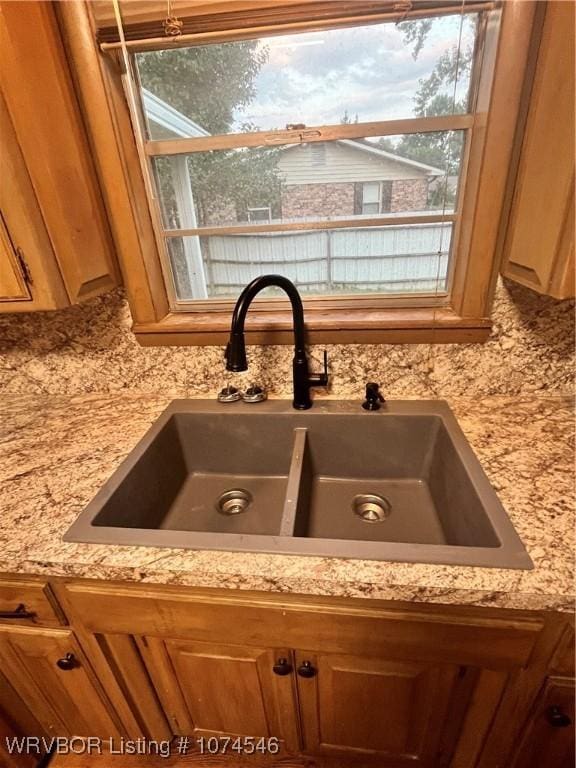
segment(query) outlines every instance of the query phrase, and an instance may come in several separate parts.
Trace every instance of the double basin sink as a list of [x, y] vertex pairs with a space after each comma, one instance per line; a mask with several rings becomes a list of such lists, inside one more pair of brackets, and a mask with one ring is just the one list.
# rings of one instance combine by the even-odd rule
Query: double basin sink
[[532, 568], [531, 560], [446, 402], [440, 401], [390, 401], [379, 412], [364, 412], [357, 402], [317, 401], [311, 411], [295, 412], [286, 401], [270, 401], [254, 405], [237, 403], [225, 405], [203, 400], [176, 400], [167, 408], [64, 536], [65, 541], [278, 553], [510, 568]]

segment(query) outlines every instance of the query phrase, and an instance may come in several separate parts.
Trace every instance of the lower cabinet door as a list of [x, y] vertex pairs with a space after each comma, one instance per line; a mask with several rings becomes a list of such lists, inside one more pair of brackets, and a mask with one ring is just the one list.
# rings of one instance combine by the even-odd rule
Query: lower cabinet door
[[378, 766], [417, 765], [436, 767], [444, 763], [436, 759], [451, 698], [456, 688], [459, 670], [458, 666], [380, 659], [346, 655], [323, 655], [298, 652], [295, 659], [305, 752], [319, 754], [344, 753], [377, 758]]
[[513, 763], [513, 768], [573, 768], [575, 761], [575, 705], [574, 701], [575, 691], [575, 682], [573, 678], [549, 677], [546, 682], [524, 731], [524, 737]]
[[118, 738], [120, 733], [106, 705], [101, 697], [94, 677], [72, 632], [68, 630], [59, 630], [8, 626], [0, 628], [0, 666], [4, 677], [49, 736], [97, 736], [103, 738]]
[[274, 737], [290, 750], [297, 750], [299, 746], [296, 697], [292, 654], [287, 648], [277, 650], [146, 637], [137, 639], [140, 651], [175, 735], [193, 735], [197, 740], [214, 736], [251, 737], [265, 747], [263, 740]]

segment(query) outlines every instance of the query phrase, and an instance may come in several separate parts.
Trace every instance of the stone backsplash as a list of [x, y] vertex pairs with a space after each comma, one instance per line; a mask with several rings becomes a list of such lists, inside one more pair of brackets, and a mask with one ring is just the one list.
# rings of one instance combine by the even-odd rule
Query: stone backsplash
[[[84, 304], [56, 312], [20, 314], [0, 316], [0, 392], [66, 394], [128, 390], [183, 396], [187, 394], [214, 394], [227, 380], [243, 386], [255, 380], [277, 395], [288, 395], [291, 388], [291, 347], [249, 347], [250, 371], [226, 377], [222, 347], [140, 347], [130, 330], [130, 313], [122, 291], [116, 291]], [[332, 378], [331, 393], [343, 397], [361, 397], [366, 380], [379, 380], [387, 397], [417, 396], [422, 397], [510, 395], [542, 392], [564, 394], [572, 392], [574, 365], [574, 301], [559, 302], [539, 295], [513, 283], [499, 283], [494, 308], [494, 330], [486, 344], [450, 345], [338, 345], [327, 346]], [[319, 368], [323, 347], [313, 347], [311, 353]]]

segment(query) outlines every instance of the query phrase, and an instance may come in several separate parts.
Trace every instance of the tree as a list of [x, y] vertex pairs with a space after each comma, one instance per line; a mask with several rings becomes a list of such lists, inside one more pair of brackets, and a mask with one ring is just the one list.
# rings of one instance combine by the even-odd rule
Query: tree
[[[258, 46], [258, 41], [244, 41], [231, 44], [212, 45], [148, 52], [137, 55], [137, 65], [141, 84], [211, 134], [225, 134], [238, 129], [234, 126], [236, 110], [249, 105], [256, 94], [255, 79], [268, 57], [268, 48]], [[220, 207], [224, 211], [232, 204], [239, 220], [247, 219], [247, 206], [271, 205], [278, 215], [280, 202], [280, 180], [277, 173], [278, 148], [261, 148], [190, 153], [188, 163], [199, 226], [210, 224], [210, 215]], [[166, 217], [175, 220], [175, 201], [170, 176], [169, 164], [161, 160], [156, 163], [158, 181], [161, 188]], [[242, 131], [258, 129], [256, 125], [245, 123], [239, 126]]]
[[[419, 79], [419, 87], [415, 97], [415, 115], [421, 117], [434, 115], [449, 114], [460, 111], [465, 110], [465, 104], [458, 102], [453, 106], [451, 95], [445, 100], [434, 103], [435, 98], [441, 94], [441, 89], [446, 86], [451, 87], [457, 79], [461, 81], [465, 77], [470, 75], [473, 58], [473, 45], [469, 44], [459, 50], [457, 46], [453, 46], [450, 50], [445, 51], [438, 60], [431, 74], [426, 78]], [[431, 30], [434, 18], [401, 22], [396, 26], [403, 34], [405, 44], [413, 44], [412, 57], [416, 60], [421, 52], [427, 38]], [[476, 29], [477, 21], [475, 15], [467, 15], [464, 22]]]
[[[414, 112], [416, 117], [427, 117], [462, 113], [467, 111], [467, 104], [454, 98], [454, 84], [470, 76], [473, 59], [473, 46], [469, 44], [460, 50], [455, 46], [442, 53], [429, 77], [420, 79], [418, 89], [414, 98]], [[397, 153], [408, 158], [446, 170], [447, 175], [458, 175], [463, 145], [463, 132], [431, 132], [427, 133], [405, 135], [396, 148]], [[401, 22], [397, 27], [404, 33], [404, 43], [413, 44], [412, 57], [417, 59], [432, 28], [432, 19]], [[440, 205], [446, 191], [446, 203], [453, 204], [455, 196], [454, 185], [436, 185], [431, 192], [429, 205]], [[476, 25], [476, 16], [468, 15], [465, 23]]]
[[234, 110], [249, 104], [255, 96], [254, 80], [268, 57], [268, 48], [258, 49], [258, 41], [244, 41], [230, 44], [210, 45], [155, 51], [138, 54], [136, 58], [141, 84], [210, 133], [215, 134], [228, 133], [234, 121]]

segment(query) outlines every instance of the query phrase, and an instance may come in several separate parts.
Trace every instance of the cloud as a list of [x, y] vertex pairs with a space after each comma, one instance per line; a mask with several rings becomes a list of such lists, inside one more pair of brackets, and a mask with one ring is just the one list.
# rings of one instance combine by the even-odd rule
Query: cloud
[[[460, 25], [459, 16], [436, 18], [420, 54], [414, 62], [411, 46], [406, 45], [403, 33], [392, 23], [283, 36], [262, 40], [261, 47], [266, 47], [268, 58], [255, 81], [256, 95], [251, 104], [236, 114], [236, 124], [249, 120], [263, 130], [283, 129], [287, 123], [303, 122], [308, 125], [339, 123], [346, 109], [353, 119], [357, 113], [360, 122], [413, 117], [414, 102], [419, 80], [429, 75], [443, 52], [457, 44]], [[471, 25], [464, 25], [463, 45], [469, 45], [474, 40]]]

